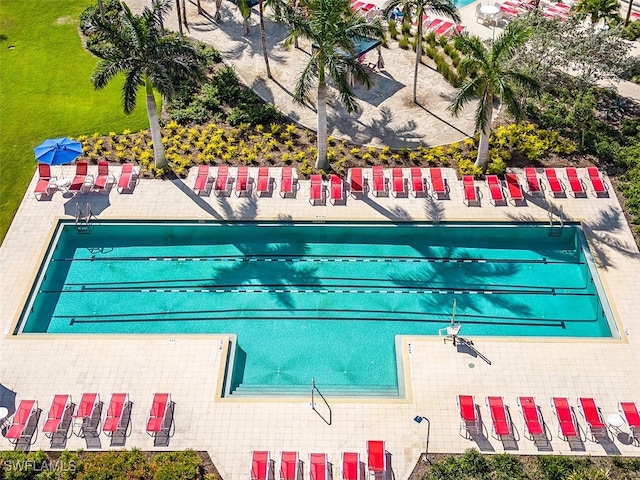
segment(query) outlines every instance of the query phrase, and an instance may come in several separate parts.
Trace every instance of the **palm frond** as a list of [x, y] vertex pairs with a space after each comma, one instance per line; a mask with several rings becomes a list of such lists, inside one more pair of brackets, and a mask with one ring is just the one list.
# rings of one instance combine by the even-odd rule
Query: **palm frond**
[[126, 114], [130, 114], [136, 106], [137, 102], [137, 96], [140, 86], [143, 85], [143, 74], [138, 70], [133, 68], [125, 77], [122, 87], [122, 95], [123, 109]]

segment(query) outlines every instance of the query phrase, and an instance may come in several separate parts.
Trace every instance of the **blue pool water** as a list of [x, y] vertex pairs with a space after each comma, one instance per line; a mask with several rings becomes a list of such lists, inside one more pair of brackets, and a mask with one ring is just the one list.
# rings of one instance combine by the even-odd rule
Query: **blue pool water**
[[532, 224], [362, 224], [149, 223], [133, 224], [118, 222], [91, 226], [90, 234], [79, 234], [73, 225], [61, 223], [19, 325], [19, 333], [235, 333], [238, 342], [232, 348], [234, 367], [227, 375], [230, 390], [253, 392], [268, 388], [303, 389], [306, 393], [312, 376], [326, 391], [398, 393], [395, 339], [397, 335], [434, 335], [449, 323], [454, 299], [457, 305], [456, 319], [463, 323], [462, 335], [582, 337], [612, 337], [613, 333], [598, 294], [584, 238], [578, 226], [568, 225], [561, 229]]

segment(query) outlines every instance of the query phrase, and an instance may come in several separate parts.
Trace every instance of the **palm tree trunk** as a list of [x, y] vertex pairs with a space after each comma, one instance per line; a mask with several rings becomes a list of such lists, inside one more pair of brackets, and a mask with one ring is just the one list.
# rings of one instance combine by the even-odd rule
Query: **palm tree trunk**
[[248, 36], [250, 34], [249, 25], [249, 18], [244, 18], [243, 20], [243, 24], [244, 36]]
[[182, 19], [185, 27], [189, 32], [188, 20], [187, 22], [186, 5], [186, 0], [182, 0]]
[[269, 59], [267, 49], [266, 31], [264, 19], [263, 4], [263, 0], [259, 0], [259, 9], [260, 25], [260, 29], [262, 49], [266, 67], [267, 76], [269, 79], [273, 79], [270, 69]]
[[201, 0], [197, 0], [197, 6], [198, 14], [202, 14]]
[[479, 167], [484, 167], [486, 164], [488, 159], [489, 139], [491, 129], [491, 125], [493, 105], [493, 98], [490, 94], [486, 99], [488, 103], [486, 111], [485, 125], [481, 133], [480, 138], [477, 158], [474, 166]]
[[105, 20], [105, 13], [104, 9], [103, 0], [98, 0], [99, 11], [101, 20], [104, 22]]
[[422, 9], [418, 9], [418, 23], [417, 28], [416, 51], [416, 57], [414, 69], [413, 97], [413, 103], [417, 105], [417, 90], [418, 68], [421, 62], [422, 58], [422, 22], [421, 24]]
[[329, 166], [327, 159], [327, 117], [326, 94], [326, 84], [323, 72], [321, 69], [318, 83], [317, 98], [317, 145], [318, 149], [315, 169], [320, 170], [327, 170]]
[[182, 36], [184, 35], [183, 31], [181, 13], [180, 0], [176, 0], [176, 10], [178, 19], [179, 35]]
[[150, 126], [150, 130], [153, 144], [154, 158], [156, 168], [160, 168], [166, 165], [160, 127], [158, 112], [152, 85], [150, 80], [147, 76], [145, 79], [146, 101], [147, 112]]
[[214, 20], [217, 22], [220, 22], [221, 20], [221, 11], [220, 11], [222, 3], [222, 0], [217, 0], [215, 1], [216, 9], [214, 16]]
[[630, 0], [629, 3], [628, 11], [627, 12], [624, 24], [625, 27], [629, 25], [631, 13], [632, 13], [633, 1], [634, 0]]

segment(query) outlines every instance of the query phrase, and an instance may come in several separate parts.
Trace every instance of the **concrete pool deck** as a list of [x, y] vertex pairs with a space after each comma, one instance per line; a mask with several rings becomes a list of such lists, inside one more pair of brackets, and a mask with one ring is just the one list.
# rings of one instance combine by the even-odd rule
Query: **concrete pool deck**
[[[375, 197], [369, 194], [363, 199], [347, 198], [345, 205], [310, 205], [308, 181], [302, 181], [296, 198], [283, 199], [276, 192], [272, 197], [198, 196], [191, 191], [196, 173], [194, 168], [184, 181], [141, 180], [132, 193], [86, 194], [71, 198], [58, 191], [49, 200], [37, 201], [32, 194], [35, 176], [0, 249], [0, 315], [4, 335], [0, 340], [0, 377], [3, 387], [17, 393], [17, 399], [37, 399], [41, 410], [37, 437], [30, 449], [50, 449], [49, 440], [40, 432], [54, 394], [69, 393], [77, 404], [83, 392], [99, 392], [106, 408], [111, 392], [128, 392], [132, 400], [131, 433], [123, 446], [151, 450], [195, 449], [208, 451], [224, 480], [246, 479], [252, 450], [269, 450], [275, 459], [281, 450], [297, 450], [305, 461], [309, 452], [327, 452], [336, 479], [340, 473], [340, 452], [357, 451], [364, 455], [368, 439], [384, 439], [395, 478], [407, 479], [429, 439], [429, 452], [460, 452], [470, 447], [499, 452], [517, 445], [513, 453], [531, 454], [540, 452], [571, 453], [570, 444], [558, 438], [557, 425], [549, 405], [550, 396], [567, 396], [574, 407], [578, 396], [594, 397], [605, 417], [616, 412], [618, 401], [634, 401], [640, 406], [640, 295], [640, 256], [616, 198], [528, 197], [526, 206], [492, 206], [484, 183], [477, 183], [483, 196], [481, 207], [467, 207], [462, 201], [462, 190], [453, 170], [443, 169], [450, 188], [450, 199]], [[390, 400], [328, 399], [329, 408], [318, 402], [316, 408], [330, 424], [310, 408], [310, 399], [219, 399], [220, 373], [224, 366], [225, 335], [66, 336], [40, 335], [13, 336], [12, 332], [58, 218], [71, 218], [77, 204], [90, 204], [98, 219], [146, 218], [167, 219], [311, 220], [548, 221], [548, 208], [563, 209], [566, 220], [581, 221], [623, 336], [621, 340], [473, 338], [476, 349], [491, 361], [491, 365], [434, 337], [405, 338], [403, 354], [412, 388], [410, 398]], [[143, 429], [154, 392], [171, 392], [175, 405], [175, 431], [168, 445], [156, 446]], [[490, 418], [484, 403], [485, 395], [502, 395], [510, 409], [519, 441], [507, 446], [489, 436]], [[523, 436], [523, 422], [516, 403], [517, 397], [535, 395], [551, 438], [549, 447], [539, 449]], [[488, 438], [470, 441], [458, 435], [459, 418], [455, 403], [457, 394], [474, 394]], [[572, 443], [575, 453], [593, 455], [620, 454], [640, 456], [640, 446], [629, 445], [625, 435], [613, 431], [611, 444]], [[98, 439], [69, 438], [66, 448], [121, 448], [102, 434]], [[6, 439], [0, 439], [0, 449], [14, 448]], [[430, 422], [415, 423], [415, 416], [425, 416]], [[578, 414], [578, 421], [584, 431], [584, 421]], [[53, 174], [63, 175], [57, 166]]]

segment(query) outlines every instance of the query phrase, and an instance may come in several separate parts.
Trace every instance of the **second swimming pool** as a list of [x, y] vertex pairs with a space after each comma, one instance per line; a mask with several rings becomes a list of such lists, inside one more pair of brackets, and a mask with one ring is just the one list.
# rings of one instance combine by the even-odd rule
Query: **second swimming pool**
[[455, 318], [463, 324], [461, 335], [584, 337], [618, 336], [580, 228], [576, 224], [553, 228], [537, 224], [401, 224], [113, 223], [92, 226], [89, 234], [78, 234], [73, 224], [60, 224], [20, 323], [18, 333], [227, 333], [236, 335], [234, 367], [228, 374], [228, 393], [308, 390], [311, 377], [328, 392], [398, 394], [395, 340], [397, 335], [435, 335], [450, 322], [454, 298], [457, 305]]

